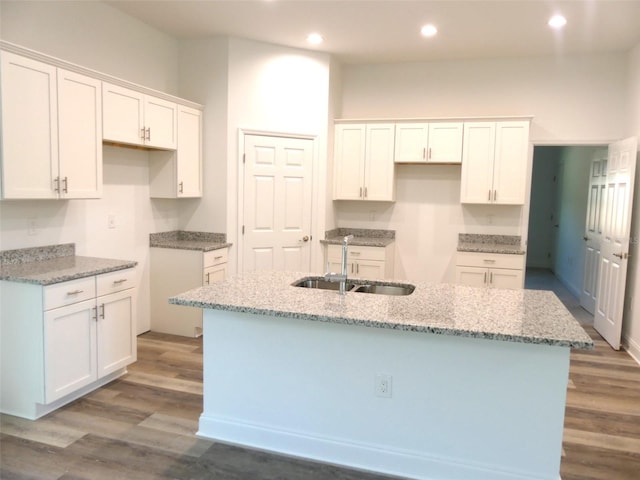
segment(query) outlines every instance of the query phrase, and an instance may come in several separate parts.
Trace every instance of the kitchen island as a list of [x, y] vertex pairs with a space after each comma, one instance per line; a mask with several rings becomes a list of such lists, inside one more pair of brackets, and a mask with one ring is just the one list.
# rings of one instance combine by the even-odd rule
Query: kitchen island
[[559, 479], [559, 473], [570, 348], [592, 348], [592, 341], [552, 292], [524, 290], [501, 290], [445, 284], [417, 284], [414, 293], [402, 297], [352, 292], [342, 296], [336, 292], [291, 286], [305, 273], [256, 272], [190, 291], [170, 299], [171, 303], [204, 308], [204, 399], [198, 434], [204, 437], [374, 471], [422, 479]]

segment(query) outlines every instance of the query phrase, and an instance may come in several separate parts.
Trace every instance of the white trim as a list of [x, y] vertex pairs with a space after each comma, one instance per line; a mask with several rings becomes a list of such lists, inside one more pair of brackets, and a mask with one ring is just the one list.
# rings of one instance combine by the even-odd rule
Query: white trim
[[251, 135], [286, 138], [312, 140], [312, 156], [313, 162], [311, 174], [311, 207], [310, 234], [312, 238], [310, 242], [310, 265], [309, 269], [312, 270], [317, 252], [313, 245], [319, 245], [319, 238], [317, 224], [318, 219], [314, 212], [318, 211], [319, 201], [317, 197], [319, 177], [319, 159], [318, 134], [295, 132], [282, 132], [251, 128], [244, 128], [240, 127], [238, 130], [237, 185], [237, 226], [236, 273], [240, 274], [243, 270], [244, 237], [242, 233], [242, 229], [244, 222], [243, 214], [244, 210], [244, 166], [243, 157], [245, 154], [245, 136]]
[[199, 110], [204, 110], [203, 105], [159, 91], [107, 74], [94, 70], [54, 57], [0, 39], [0, 49], [57, 67], [65, 69], [79, 74], [88, 76], [98, 80], [105, 81], [113, 84], [172, 102]]
[[623, 338], [622, 346], [627, 353], [640, 365], [640, 345], [633, 339], [626, 335]]
[[520, 115], [508, 116], [481, 116], [439, 117], [418, 117], [396, 118], [356, 118], [334, 119], [334, 124], [347, 123], [372, 123], [381, 122], [388, 123], [419, 122], [438, 122], [461, 121], [494, 121], [517, 120], [527, 120], [531, 121], [534, 117], [533, 115]]

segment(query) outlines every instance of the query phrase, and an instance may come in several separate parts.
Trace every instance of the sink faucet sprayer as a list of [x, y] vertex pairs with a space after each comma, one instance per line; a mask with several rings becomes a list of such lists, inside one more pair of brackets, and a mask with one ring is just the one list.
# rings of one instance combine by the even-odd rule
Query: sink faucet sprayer
[[348, 245], [349, 241], [353, 240], [354, 236], [352, 235], [348, 235], [343, 238], [342, 248], [341, 265], [341, 274], [330, 273], [329, 263], [328, 261], [327, 268], [327, 272], [325, 275], [325, 279], [331, 282], [340, 282], [339, 288], [339, 292], [342, 296], [346, 293], [347, 273], [347, 259]]

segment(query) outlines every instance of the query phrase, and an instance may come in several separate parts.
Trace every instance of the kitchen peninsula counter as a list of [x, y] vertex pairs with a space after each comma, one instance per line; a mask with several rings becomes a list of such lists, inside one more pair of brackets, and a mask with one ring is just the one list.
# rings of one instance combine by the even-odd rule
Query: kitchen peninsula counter
[[203, 412], [200, 417], [198, 435], [210, 439], [415, 479], [534, 480], [557, 480], [559, 475], [570, 352], [572, 348], [592, 348], [593, 342], [551, 291], [503, 290], [454, 285], [417, 283], [414, 293], [403, 297], [354, 292], [345, 293], [291, 286], [294, 281], [311, 275], [304, 273], [254, 272], [172, 297], [170, 303], [203, 308]]

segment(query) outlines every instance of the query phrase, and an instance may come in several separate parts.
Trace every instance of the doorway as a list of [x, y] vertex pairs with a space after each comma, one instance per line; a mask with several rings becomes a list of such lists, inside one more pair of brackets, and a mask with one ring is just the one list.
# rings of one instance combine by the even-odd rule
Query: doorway
[[580, 304], [585, 268], [585, 231], [589, 201], [590, 179], [593, 159], [607, 158], [607, 145], [601, 146], [538, 146], [534, 147], [525, 284], [526, 288], [541, 288], [560, 292], [559, 296], [577, 318], [589, 323], [593, 323], [593, 315], [582, 308]]

